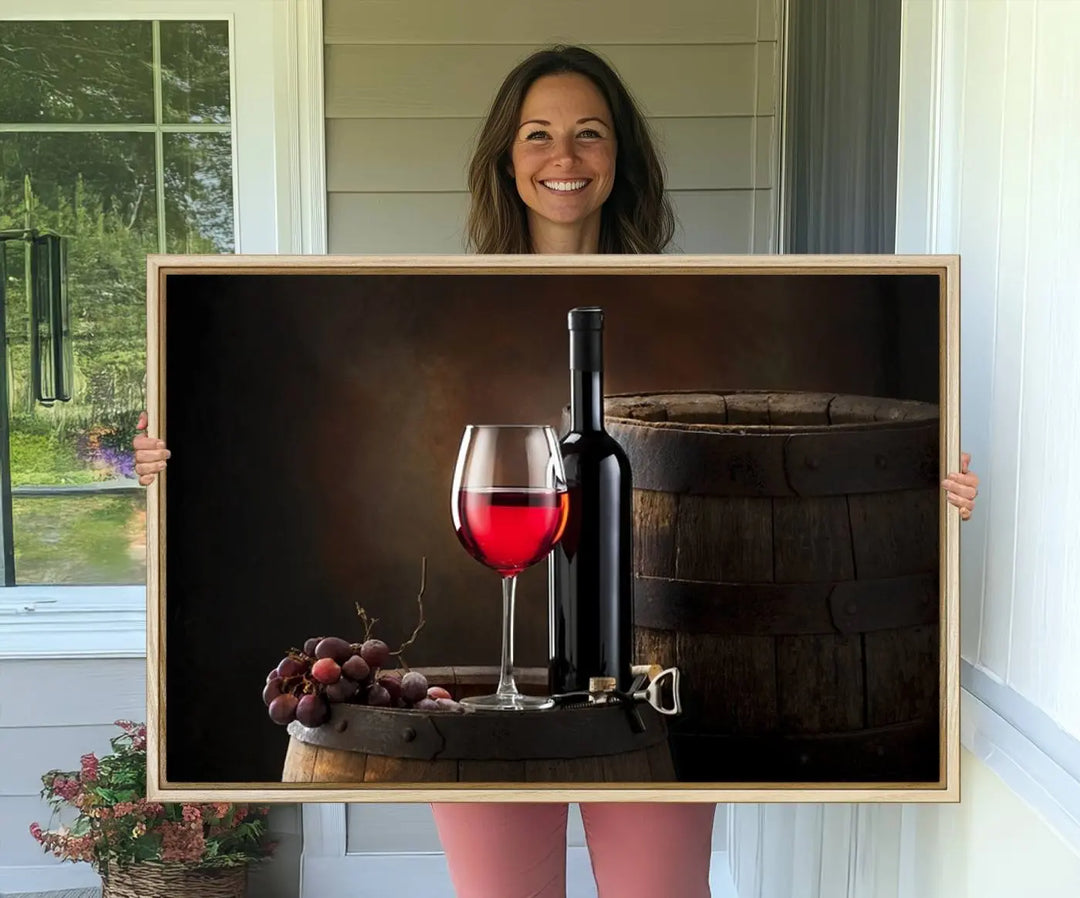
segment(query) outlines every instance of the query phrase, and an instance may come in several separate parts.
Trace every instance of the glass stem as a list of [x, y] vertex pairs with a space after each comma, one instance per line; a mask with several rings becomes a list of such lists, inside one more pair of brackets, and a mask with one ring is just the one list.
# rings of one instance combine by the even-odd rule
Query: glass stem
[[519, 694], [516, 685], [513, 675], [513, 642], [515, 595], [517, 578], [515, 574], [502, 577], [503, 605], [503, 619], [502, 652], [499, 682], [496, 692], [501, 696], [511, 696]]

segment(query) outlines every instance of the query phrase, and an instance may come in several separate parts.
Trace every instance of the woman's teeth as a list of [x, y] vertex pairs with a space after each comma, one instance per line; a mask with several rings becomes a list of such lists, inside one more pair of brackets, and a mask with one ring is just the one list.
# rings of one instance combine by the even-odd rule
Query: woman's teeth
[[589, 182], [586, 180], [573, 180], [571, 181], [546, 181], [540, 182], [550, 189], [561, 192], [568, 192], [581, 189]]

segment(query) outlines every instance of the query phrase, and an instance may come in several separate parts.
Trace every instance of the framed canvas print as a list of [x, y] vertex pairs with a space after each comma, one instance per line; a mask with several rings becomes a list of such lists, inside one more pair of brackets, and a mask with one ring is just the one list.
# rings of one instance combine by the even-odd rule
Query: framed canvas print
[[[148, 494], [148, 793], [158, 800], [307, 801], [558, 800], [769, 801], [956, 801], [959, 797], [958, 512], [944, 500], [939, 481], [959, 464], [958, 387], [959, 258], [953, 256], [327, 257], [151, 256], [148, 266], [150, 432], [165, 439], [173, 457]], [[603, 421], [628, 458], [632, 475], [632, 685], [623, 691], [556, 695], [554, 705], [499, 712], [468, 704], [496, 687], [503, 655], [503, 612], [497, 576], [457, 529], [459, 454], [468, 425], [531, 425], [564, 434], [569, 422], [569, 309], [603, 308]], [[512, 666], [519, 691], [551, 704], [549, 574], [541, 552], [517, 575]], [[530, 528], [546, 512], [530, 497]]]

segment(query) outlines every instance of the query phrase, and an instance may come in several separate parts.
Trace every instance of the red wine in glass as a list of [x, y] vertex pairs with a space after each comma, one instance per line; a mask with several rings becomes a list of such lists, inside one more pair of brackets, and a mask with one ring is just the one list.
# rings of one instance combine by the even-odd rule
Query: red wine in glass
[[551, 707], [552, 699], [520, 694], [513, 677], [513, 640], [516, 575], [546, 557], [562, 535], [567, 520], [568, 502], [561, 454], [553, 428], [543, 425], [470, 425], [465, 428], [455, 468], [451, 501], [451, 513], [455, 532], [467, 552], [478, 561], [498, 572], [502, 579], [503, 605], [502, 654], [499, 684], [494, 694], [463, 699], [462, 703], [477, 709], [518, 710]]
[[565, 490], [493, 488], [462, 489], [458, 496], [460, 524], [458, 536], [468, 552], [477, 560], [505, 576], [518, 573], [546, 557], [561, 535], [567, 517], [567, 494]]

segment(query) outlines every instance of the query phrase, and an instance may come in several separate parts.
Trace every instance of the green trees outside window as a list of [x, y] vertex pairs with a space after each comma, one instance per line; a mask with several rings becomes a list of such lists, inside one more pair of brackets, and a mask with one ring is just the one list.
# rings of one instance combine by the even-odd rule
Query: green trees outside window
[[15, 567], [17, 583], [130, 584], [145, 581], [144, 531], [145, 493], [134, 478], [131, 442], [138, 413], [146, 404], [145, 256], [149, 253], [214, 253], [234, 251], [233, 156], [228, 22], [222, 21], [7, 21], [0, 30], [0, 232], [36, 229], [68, 237], [68, 281], [75, 377], [73, 401], [46, 406], [34, 401], [30, 363], [28, 295], [23, 241], [5, 240], [7, 344], [3, 361], [7, 368]]

